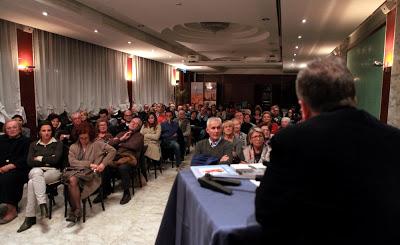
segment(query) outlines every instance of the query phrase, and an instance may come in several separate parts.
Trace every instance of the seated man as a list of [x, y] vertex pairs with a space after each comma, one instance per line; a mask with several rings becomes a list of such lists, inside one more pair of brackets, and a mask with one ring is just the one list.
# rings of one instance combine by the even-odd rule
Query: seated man
[[17, 206], [22, 197], [24, 184], [27, 180], [28, 174], [27, 157], [29, 149], [30, 140], [22, 135], [22, 124], [15, 120], [11, 120], [6, 122], [4, 126], [5, 134], [0, 136], [0, 224], [4, 224], [9, 222], [17, 216]]
[[165, 112], [166, 120], [161, 125], [161, 137], [160, 135], [161, 143], [161, 147], [163, 148], [172, 149], [174, 153], [174, 155], [176, 162], [177, 168], [179, 168], [181, 163], [181, 159], [180, 146], [178, 142], [179, 127], [178, 123], [172, 120], [174, 114], [170, 111]]
[[232, 156], [233, 144], [222, 138], [222, 120], [217, 117], [212, 117], [207, 120], [207, 125], [206, 130], [210, 138], [202, 140], [196, 144], [194, 156], [200, 154], [215, 157], [219, 159], [219, 164], [230, 164], [232, 161]]
[[[130, 171], [132, 171], [132, 168], [137, 165], [144, 145], [144, 138], [140, 131], [142, 124], [140, 118], [135, 118], [130, 121], [129, 125], [129, 130], [121, 132], [114, 138], [109, 141], [109, 144], [113, 146], [117, 149], [116, 160], [111, 167], [117, 167], [121, 177], [122, 187], [124, 192], [122, 198], [120, 202], [121, 205], [125, 204], [129, 202], [131, 198], [129, 187], [130, 187]], [[107, 168], [103, 176], [103, 186], [105, 190], [105, 197], [110, 193], [110, 189], [111, 178], [109, 168]], [[101, 202], [100, 196], [98, 196], [93, 202]]]
[[185, 153], [186, 148], [190, 147], [189, 144], [190, 143], [191, 129], [190, 121], [186, 118], [185, 111], [182, 109], [178, 111], [178, 118], [177, 118], [173, 121], [175, 121], [178, 123], [179, 127], [182, 132], [183, 137], [184, 141], [182, 145], [181, 146], [181, 156], [183, 157]]

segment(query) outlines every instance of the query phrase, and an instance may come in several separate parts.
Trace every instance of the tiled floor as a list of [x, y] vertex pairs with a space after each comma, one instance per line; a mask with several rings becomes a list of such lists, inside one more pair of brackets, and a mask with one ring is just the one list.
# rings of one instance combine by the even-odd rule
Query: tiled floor
[[[165, 169], [161, 175], [158, 172], [157, 179], [154, 179], [154, 172], [151, 171], [149, 182], [143, 188], [135, 188], [135, 194], [132, 200], [128, 204], [121, 206], [119, 202], [122, 195], [121, 191], [119, 190], [109, 196], [105, 203], [105, 212], [101, 211], [101, 204], [93, 204], [92, 210], [87, 205], [87, 218], [85, 223], [76, 224], [75, 226], [69, 227], [70, 223], [65, 221], [64, 214], [64, 202], [61, 187], [57, 196], [52, 219], [38, 218], [37, 224], [28, 230], [21, 233], [16, 232], [19, 227], [23, 222], [24, 218], [24, 208], [26, 200], [24, 196], [20, 204], [21, 210], [18, 217], [10, 223], [5, 225], [0, 225], [0, 244], [39, 244], [41, 245], [48, 244], [124, 244], [147, 245], [154, 244], [165, 207], [173, 182], [177, 173], [176, 168], [171, 168], [171, 165], [163, 165]], [[187, 161], [183, 162], [187, 167]]]

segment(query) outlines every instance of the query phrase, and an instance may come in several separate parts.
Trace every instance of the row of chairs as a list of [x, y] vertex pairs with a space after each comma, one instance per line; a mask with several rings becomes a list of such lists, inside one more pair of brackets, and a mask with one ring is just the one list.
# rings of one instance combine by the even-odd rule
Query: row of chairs
[[[135, 175], [138, 179], [139, 185], [141, 188], [143, 185], [141, 175], [143, 175], [147, 183], [148, 177], [147, 173], [150, 173], [150, 159], [146, 159], [144, 153], [147, 149], [146, 145], [141, 152], [139, 161], [137, 166], [132, 169], [131, 176], [131, 180], [132, 194], [134, 194]], [[49, 203], [49, 219], [53, 218], [52, 217], [52, 213], [53, 207], [56, 204], [55, 199], [57, 192], [58, 187], [63, 184], [61, 181], [55, 181], [57, 182], [46, 184], [46, 192], [48, 197]], [[90, 208], [92, 208], [92, 204], [89, 196], [88, 198], [82, 200], [82, 214], [83, 222], [87, 221], [86, 220], [86, 203], [89, 203]], [[68, 202], [68, 186], [64, 185], [64, 214], [65, 218], [67, 216]], [[105, 208], [103, 198], [104, 191], [103, 190], [103, 185], [101, 185], [98, 191], [101, 197], [101, 202], [102, 210], [105, 211]], [[155, 178], [157, 178], [157, 166], [161, 174], [162, 172], [162, 167], [152, 160], [155, 174]], [[116, 177], [116, 175], [113, 175], [112, 182], [112, 189], [114, 192]], [[68, 152], [68, 148], [64, 149], [64, 152]], [[68, 161], [64, 162], [65, 167], [68, 163]]]

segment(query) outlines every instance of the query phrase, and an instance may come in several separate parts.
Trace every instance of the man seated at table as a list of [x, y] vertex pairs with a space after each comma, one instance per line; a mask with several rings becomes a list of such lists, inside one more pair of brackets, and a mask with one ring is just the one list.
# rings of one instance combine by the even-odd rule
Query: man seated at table
[[400, 169], [397, 145], [400, 141], [400, 130], [382, 123], [365, 111], [356, 108], [355, 87], [354, 79], [343, 60], [337, 57], [331, 57], [324, 60], [314, 61], [298, 74], [296, 81], [296, 91], [302, 111], [302, 117], [305, 121], [278, 132], [271, 140], [271, 149], [270, 162], [256, 194], [256, 219], [262, 225], [266, 239], [265, 244], [400, 244]]
[[218, 117], [212, 117], [207, 120], [207, 125], [206, 130], [210, 138], [199, 141], [196, 145], [194, 154], [193, 158], [196, 158], [196, 155], [200, 155], [200, 154], [217, 158], [220, 164], [230, 164], [232, 161], [232, 152], [233, 146], [230, 142], [223, 139], [222, 134], [222, 120]]

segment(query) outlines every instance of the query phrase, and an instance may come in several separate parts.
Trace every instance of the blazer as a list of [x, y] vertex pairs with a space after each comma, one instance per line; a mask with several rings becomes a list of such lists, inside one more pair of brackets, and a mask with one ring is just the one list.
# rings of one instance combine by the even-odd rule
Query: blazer
[[349, 107], [342, 107], [333, 111], [322, 113], [304, 122], [285, 129], [277, 133], [271, 140], [271, 148], [270, 163], [256, 193], [256, 219], [263, 226], [266, 242], [270, 244], [400, 244], [400, 161], [398, 156], [400, 141], [400, 130], [381, 123], [367, 112]]

